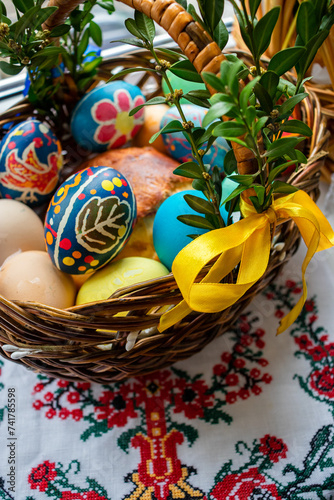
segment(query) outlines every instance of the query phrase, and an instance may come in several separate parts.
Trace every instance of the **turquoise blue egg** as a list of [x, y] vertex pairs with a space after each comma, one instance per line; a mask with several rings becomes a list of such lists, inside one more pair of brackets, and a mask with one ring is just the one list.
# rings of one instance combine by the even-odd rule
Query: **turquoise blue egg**
[[62, 148], [60, 142], [47, 124], [34, 119], [30, 119], [15, 126], [5, 135], [0, 144], [0, 193], [3, 198], [14, 199], [30, 206], [37, 206], [49, 200], [58, 183], [61, 169], [63, 165]]
[[75, 107], [71, 119], [71, 132], [76, 142], [82, 147], [90, 151], [99, 152], [121, 147], [134, 137], [140, 129], [144, 121], [144, 110], [142, 109], [133, 116], [129, 116], [129, 112], [136, 107], [144, 103], [145, 99], [139, 87], [123, 81], [115, 81], [97, 88], [87, 93]]
[[72, 175], [58, 188], [51, 201], [45, 218], [45, 238], [47, 250], [55, 266], [62, 271], [72, 274], [86, 274], [98, 269], [113, 259], [122, 249], [130, 236], [136, 220], [136, 203], [134, 193], [127, 179], [116, 170], [110, 167], [94, 166], [81, 171]]
[[[154, 219], [153, 230], [153, 239], [154, 247], [160, 261], [170, 270], [176, 255], [193, 240], [187, 235], [194, 234], [205, 234], [208, 230], [192, 227], [180, 222], [176, 217], [180, 215], [200, 215], [187, 205], [184, 199], [184, 195], [188, 194], [200, 197], [206, 199], [202, 192], [195, 190], [187, 190], [174, 194], [166, 199], [159, 208]], [[223, 206], [220, 211], [225, 223], [227, 219], [227, 212]]]
[[[181, 131], [176, 133], [168, 133], [162, 134], [163, 141], [167, 150], [170, 155], [181, 163], [189, 161], [193, 161], [191, 146]], [[212, 168], [215, 164], [222, 173], [224, 170], [224, 159], [227, 152], [230, 148], [225, 138], [219, 137], [204, 156], [203, 160], [205, 164], [209, 164]], [[196, 127], [202, 126], [203, 119], [207, 111], [205, 108], [191, 104], [181, 105], [187, 121], [192, 121]], [[160, 128], [163, 127], [173, 120], [181, 120], [180, 114], [175, 106], [174, 106], [167, 110], [161, 121]], [[202, 146], [203, 150], [206, 146], [205, 144]]]

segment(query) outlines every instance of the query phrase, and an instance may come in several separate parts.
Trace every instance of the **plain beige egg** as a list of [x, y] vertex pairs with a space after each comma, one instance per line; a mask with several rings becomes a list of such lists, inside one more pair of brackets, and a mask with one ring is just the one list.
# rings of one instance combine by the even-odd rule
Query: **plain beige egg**
[[0, 199], [0, 267], [7, 257], [19, 251], [38, 250], [42, 251], [45, 250], [44, 234], [43, 223], [36, 213], [29, 207], [21, 202], [9, 199]]
[[10, 300], [33, 301], [39, 302], [60, 309], [65, 309], [74, 305], [76, 294], [76, 288], [71, 276], [59, 271], [53, 264], [47, 252], [39, 251], [27, 251], [12, 256], [8, 258], [0, 270], [0, 294]]

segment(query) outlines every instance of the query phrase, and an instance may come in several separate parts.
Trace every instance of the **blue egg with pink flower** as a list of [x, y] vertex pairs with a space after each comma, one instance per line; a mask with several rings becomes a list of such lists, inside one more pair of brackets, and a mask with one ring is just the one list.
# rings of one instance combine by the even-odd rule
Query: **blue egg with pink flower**
[[92, 152], [101, 152], [110, 149], [119, 148], [123, 146], [128, 142], [138, 133], [144, 122], [144, 111], [142, 109], [132, 116], [128, 113], [136, 107], [145, 103], [145, 99], [139, 87], [123, 81], [114, 81], [96, 88], [85, 95], [79, 102], [74, 109], [71, 119], [71, 132], [76, 142], [82, 147]]

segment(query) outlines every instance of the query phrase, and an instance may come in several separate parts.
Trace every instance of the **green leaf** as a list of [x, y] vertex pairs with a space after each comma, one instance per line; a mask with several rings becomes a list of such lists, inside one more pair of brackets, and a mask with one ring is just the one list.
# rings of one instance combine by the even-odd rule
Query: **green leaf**
[[93, 60], [83, 64], [83, 69], [85, 73], [89, 73], [99, 66], [102, 62], [103, 61], [103, 57], [98, 57]]
[[95, 44], [100, 47], [102, 44], [103, 39], [102, 38], [102, 31], [99, 25], [93, 21], [91, 21], [89, 25], [89, 29], [90, 35]]
[[237, 169], [237, 162], [234, 153], [233, 149], [231, 148], [226, 154], [224, 160], [224, 170], [227, 175], [230, 175], [234, 173]]
[[138, 11], [139, 10], [135, 10], [135, 21], [138, 29], [145, 39], [152, 43], [154, 39], [155, 35], [155, 30], [154, 21], [147, 16], [143, 13]]
[[304, 54], [299, 59], [296, 63], [296, 67], [297, 73], [299, 78], [303, 78], [307, 70], [310, 66], [318, 50], [321, 46], [329, 34], [329, 30], [323, 30], [325, 31], [320, 31], [310, 39], [306, 45], [306, 49]]
[[11, 64], [8, 63], [4, 61], [0, 61], [0, 69], [5, 73], [12, 76], [19, 74], [22, 71], [23, 67], [24, 66], [19, 66]]
[[275, 193], [290, 194], [295, 192], [299, 190], [298, 189], [290, 184], [285, 183], [281, 181], [274, 181], [273, 184], [273, 192]]
[[187, 9], [187, 0], [176, 0], [176, 2], [180, 4], [184, 9]]
[[251, 18], [254, 19], [257, 11], [261, 3], [261, 0], [249, 0], [249, 4], [250, 10]]
[[30, 9], [34, 7], [34, 0], [12, 0], [12, 2], [17, 9], [21, 12], [24, 13], [28, 11]]
[[280, 7], [274, 7], [265, 14], [259, 21], [256, 25], [254, 30], [255, 50], [258, 57], [263, 54], [269, 46], [272, 34], [278, 19], [280, 12]]
[[203, 80], [193, 65], [189, 60], [182, 60], [173, 64], [169, 69], [172, 73], [181, 78], [188, 81], [203, 83]]
[[[30, 26], [32, 30], [41, 28], [41, 26], [57, 9], [57, 7], [46, 7], [42, 9], [39, 6], [39, 11], [35, 16], [31, 18], [32, 25]], [[30, 14], [30, 10], [26, 13], [28, 14], [29, 11]]]
[[3, 1], [1, 0], [0, 1], [0, 7], [1, 15], [7, 16], [7, 12], [6, 7]]
[[186, 194], [185, 196], [184, 194], [184, 199], [189, 206], [194, 210], [199, 213], [206, 214], [215, 214], [215, 210], [212, 204], [208, 201], [202, 198], [200, 198], [196, 196], [188, 194]]
[[18, 21], [12, 24], [10, 28], [14, 35], [16, 41], [20, 41], [18, 39], [19, 35], [25, 31], [25, 29], [33, 23], [33, 21], [41, 10], [39, 6], [35, 6], [23, 14]]
[[214, 41], [218, 44], [219, 47], [222, 51], [224, 49], [228, 41], [229, 37], [229, 33], [223, 21], [221, 20], [220, 20], [213, 33], [213, 37]]
[[255, 196], [250, 196], [249, 198], [257, 212], [260, 213], [262, 212], [262, 207], [259, 202], [258, 198]]
[[265, 153], [265, 157], [266, 156], [269, 158], [277, 158], [287, 153], [287, 151], [293, 148], [299, 143], [305, 139], [306, 138], [289, 137], [285, 137], [287, 138], [282, 138], [278, 139], [272, 143], [270, 145]]
[[202, 76], [205, 82], [216, 90], [225, 93], [225, 85], [222, 80], [215, 75], [215, 74], [207, 72], [202, 72]]
[[282, 124], [281, 123], [280, 129], [285, 132], [294, 133], [304, 135], [308, 137], [312, 136], [312, 130], [309, 128], [307, 124], [299, 120], [287, 120], [287, 121]]
[[261, 206], [263, 205], [266, 193], [265, 187], [260, 185], [254, 185], [254, 189], [256, 193], [259, 203]]
[[205, 101], [198, 98], [192, 96], [191, 94], [187, 93], [182, 96], [182, 98], [187, 100], [193, 104], [195, 104], [195, 105], [209, 109], [210, 107], [209, 103], [206, 99]]
[[196, 179], [203, 179], [202, 172], [202, 171], [199, 165], [195, 162], [186, 162], [179, 165], [179, 167], [174, 170], [174, 174], [189, 178]]
[[227, 78], [227, 84], [230, 90], [230, 91], [235, 98], [237, 98], [239, 93], [239, 81], [237, 77], [237, 75], [241, 68], [243, 64], [242, 60], [238, 60], [238, 61], [232, 64], [229, 72]]
[[249, 98], [252, 92], [255, 85], [260, 79], [260, 77], [256, 77], [246, 85], [242, 90], [239, 97], [239, 101], [241, 109], [245, 112], [246, 108], [247, 110]]
[[283, 79], [285, 78], [280, 78], [277, 89], [282, 93], [285, 94], [287, 93], [290, 97], [291, 96], [295, 95], [296, 91], [296, 86], [292, 83], [290, 81]]
[[311, 2], [307, 1], [301, 3], [298, 10], [297, 17], [297, 24], [296, 26], [297, 30], [297, 34], [301, 37], [303, 45], [306, 45], [309, 40], [316, 34], [318, 27], [317, 18], [315, 14], [315, 10]]
[[112, 0], [103, 0], [99, 2], [97, 2], [97, 6], [98, 5], [104, 9], [108, 11], [109, 15], [110, 14], [115, 11], [115, 8]]
[[233, 199], [239, 195], [249, 187], [246, 186], [238, 186], [222, 203], [225, 204]]
[[62, 24], [52, 29], [51, 33], [50, 34], [50, 38], [57, 38], [62, 36], [66, 34], [70, 31], [71, 27], [71, 26], [66, 24]]
[[182, 216], [177, 216], [177, 219], [181, 222], [185, 224], [190, 226], [195, 227], [202, 229], [206, 229], [211, 230], [216, 229], [215, 226], [211, 224], [208, 220], [203, 217], [196, 215], [180, 215]]
[[264, 128], [269, 117], [268, 116], [264, 116], [260, 118], [259, 118], [256, 123], [253, 129], [253, 134], [255, 138], [261, 130], [263, 128]]
[[279, 111], [281, 115], [283, 115], [287, 113], [291, 110], [300, 102], [309, 95], [306, 93], [300, 93], [287, 99], [281, 106], [280, 104]]
[[81, 40], [78, 46], [77, 53], [77, 62], [79, 63], [82, 59], [83, 55], [86, 50], [88, 46], [90, 34], [88, 27], [84, 32], [82, 36]]
[[270, 114], [273, 108], [273, 102], [269, 94], [265, 88], [258, 82], [257, 82], [254, 87], [254, 93], [256, 96], [262, 108], [265, 112], [265, 113]]
[[218, 103], [212, 106], [207, 113], [204, 118], [202, 124], [203, 122], [203, 127], [205, 127], [218, 118], [220, 118], [227, 114], [231, 109], [235, 107], [235, 105], [231, 103], [225, 102], [218, 102]]
[[140, 40], [131, 38], [125, 38], [123, 39], [116, 40], [109, 42], [112, 43], [122, 43], [138, 47], [143, 48], [145, 47], [145, 43]]
[[130, 33], [137, 38], [144, 40], [144, 38], [140, 31], [137, 27], [135, 20], [129, 18], [125, 20], [125, 26]]
[[[192, 183], [193, 190], [194, 189], [200, 191], [202, 191], [205, 195], [205, 193], [209, 194], [207, 192], [207, 185], [203, 178], [201, 179], [195, 179]], [[207, 198], [210, 196], [208, 194]]]
[[272, 184], [270, 183], [279, 175], [286, 170], [289, 166], [293, 165], [297, 165], [295, 161], [289, 161], [277, 166], [273, 169], [271, 171], [268, 177], [268, 184]]
[[184, 129], [181, 123], [177, 120], [172, 120], [172, 121], [168, 123], [159, 131], [153, 135], [149, 141], [150, 144], [154, 142], [158, 136], [162, 133], [173, 133], [177, 132], [184, 131]]
[[229, 179], [242, 185], [248, 187], [254, 182], [254, 177], [258, 176], [257, 175], [257, 174], [253, 175], [235, 175], [229, 176]]
[[298, 62], [305, 52], [305, 47], [290, 47], [276, 53], [272, 58], [268, 66], [268, 71], [274, 71], [279, 77], [285, 73], [295, 66]]
[[216, 126], [213, 131], [213, 135], [217, 137], [221, 136], [227, 138], [232, 138], [241, 136], [245, 134], [247, 130], [246, 131], [246, 127], [242, 124], [237, 123], [234, 121], [226, 121], [228, 122], [221, 123]]
[[296, 149], [295, 151], [298, 162], [302, 164], [306, 164], [308, 160], [308, 159], [300, 150]]
[[[160, 96], [156, 96], [148, 101], [134, 108], [129, 112], [129, 116], [133, 116], [134, 115], [141, 109], [146, 106], [154, 105], [159, 104], [163, 104], [166, 102], [165, 97]], [[138, 67], [137, 70], [140, 70]], [[134, 70], [134, 68], [131, 69]]]
[[181, 59], [186, 59], [186, 57], [184, 54], [176, 52], [176, 51], [165, 48], [159, 47], [161, 48], [156, 49], [157, 54], [162, 53], [168, 56], [171, 60], [176, 62], [180, 60]]
[[252, 127], [253, 123], [255, 120], [257, 115], [256, 114], [256, 109], [254, 106], [250, 106], [246, 109], [245, 114], [245, 116], [247, 123], [249, 127]]
[[265, 89], [268, 93], [271, 99], [274, 99], [275, 93], [276, 95], [278, 85], [279, 83], [279, 78], [277, 74], [272, 71], [268, 71], [262, 75], [259, 82]]
[[218, 24], [222, 17], [224, 9], [224, 0], [212, 0], [208, 1], [199, 0], [199, 4], [203, 6], [203, 18], [205, 22], [206, 22], [210, 29], [211, 33], [213, 33]]

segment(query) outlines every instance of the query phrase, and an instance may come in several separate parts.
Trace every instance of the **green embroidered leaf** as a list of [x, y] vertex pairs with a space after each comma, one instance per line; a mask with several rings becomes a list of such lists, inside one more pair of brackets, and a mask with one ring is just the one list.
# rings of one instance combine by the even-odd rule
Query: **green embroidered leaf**
[[142, 427], [138, 426], [134, 428], [122, 433], [120, 437], [118, 438], [117, 443], [120, 448], [126, 453], [128, 453], [131, 442], [131, 439], [137, 434], [141, 432], [142, 432]]
[[190, 448], [198, 438], [199, 435], [197, 430], [193, 427], [189, 425], [184, 423], [172, 422], [168, 429], [170, 431], [173, 429], [175, 429], [182, 433], [186, 438], [189, 444]]

